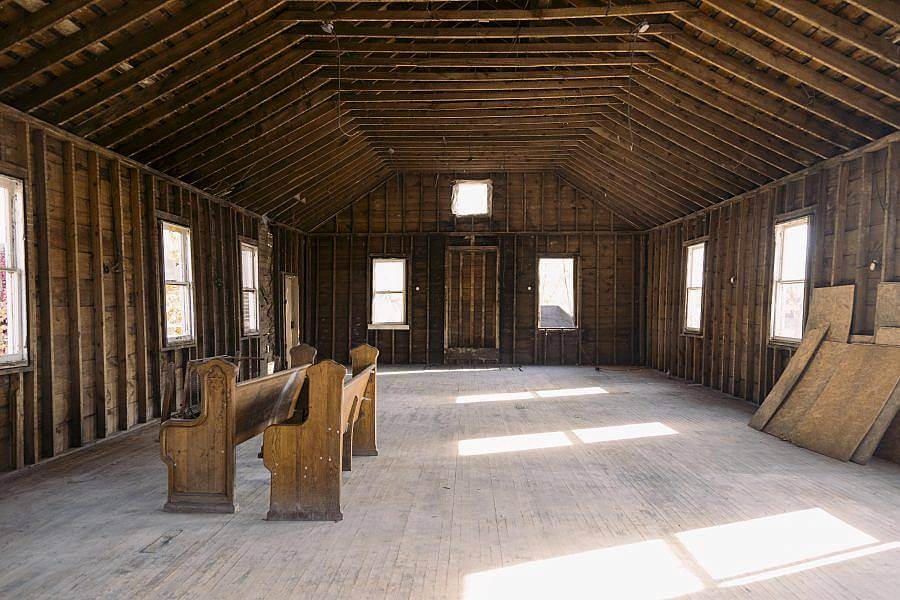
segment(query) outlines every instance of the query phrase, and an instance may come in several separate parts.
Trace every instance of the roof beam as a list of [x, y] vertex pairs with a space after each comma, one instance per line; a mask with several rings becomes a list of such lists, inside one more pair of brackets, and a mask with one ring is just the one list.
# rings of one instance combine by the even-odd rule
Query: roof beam
[[361, 58], [350, 56], [342, 56], [339, 63], [336, 58], [318, 58], [308, 61], [308, 64], [338, 68], [346, 66], [379, 67], [397, 68], [402, 67], [427, 68], [439, 67], [460, 68], [499, 67], [509, 67], [514, 68], [535, 67], [576, 66], [584, 67], [627, 66], [634, 64], [644, 64], [656, 62], [652, 56], [607, 56], [603, 57], [577, 56], [523, 57], [514, 56], [506, 57], [472, 57], [460, 56], [449, 58], [421, 57]]
[[59, 0], [49, 5], [41, 8], [34, 12], [28, 14], [20, 20], [6, 26], [0, 33], [0, 53], [4, 52], [13, 46], [61, 22], [74, 12], [90, 4], [96, 0]]
[[[422, 28], [402, 27], [352, 26], [336, 23], [333, 33], [326, 33], [318, 26], [296, 25], [286, 32], [292, 35], [331, 39], [335, 36], [345, 38], [418, 39], [466, 40], [473, 39], [510, 39], [594, 37], [626, 36], [632, 34], [634, 26], [616, 24], [596, 25], [531, 26], [527, 28], [515, 27]], [[675, 25], [665, 23], [649, 25], [649, 29], [642, 35], [647, 36], [680, 31]]]
[[900, 27], [900, 4], [895, 0], [846, 0], [848, 4], [855, 6], [887, 22], [896, 27]]

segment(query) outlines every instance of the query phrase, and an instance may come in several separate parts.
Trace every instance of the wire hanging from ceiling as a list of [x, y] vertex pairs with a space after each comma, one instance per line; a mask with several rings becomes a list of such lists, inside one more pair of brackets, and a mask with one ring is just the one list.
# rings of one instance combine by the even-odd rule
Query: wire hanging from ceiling
[[628, 126], [629, 142], [629, 150], [633, 152], [634, 148], [633, 121], [631, 115], [632, 107], [632, 88], [634, 65], [634, 47], [638, 36], [646, 32], [649, 28], [649, 25], [645, 19], [639, 23], [632, 31], [629, 43], [629, 69], [627, 90], [626, 94], [628, 99], [626, 109], [626, 114]]
[[359, 131], [352, 135], [347, 133], [343, 128], [342, 115], [342, 52], [339, 37], [332, 22], [328, 21], [323, 21], [320, 26], [325, 33], [331, 34], [336, 45], [337, 51], [337, 120], [338, 128], [341, 134], [348, 138], [354, 138], [362, 134]]

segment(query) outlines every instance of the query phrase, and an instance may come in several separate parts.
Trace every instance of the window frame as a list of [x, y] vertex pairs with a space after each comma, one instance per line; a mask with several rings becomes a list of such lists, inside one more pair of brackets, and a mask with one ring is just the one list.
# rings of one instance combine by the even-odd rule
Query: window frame
[[[161, 338], [163, 342], [163, 350], [176, 349], [195, 346], [197, 341], [196, 330], [196, 306], [193, 255], [193, 235], [190, 223], [173, 215], [166, 214], [158, 216], [159, 249], [161, 312], [160, 318]], [[179, 285], [186, 286], [189, 291], [188, 295], [190, 306], [190, 334], [174, 338], [169, 338], [166, 316], [166, 285]], [[185, 264], [187, 277], [186, 281], [170, 280], [166, 278], [164, 234], [167, 226], [186, 231], [188, 243], [181, 248], [187, 253]]]
[[0, 172], [0, 181], [9, 182], [6, 186], [10, 191], [10, 226], [12, 242], [11, 247], [14, 266], [1, 268], [2, 271], [15, 274], [19, 281], [17, 330], [20, 338], [16, 354], [0, 356], [0, 374], [30, 366], [30, 342], [29, 286], [27, 256], [28, 225], [25, 213], [26, 193], [26, 179], [21, 177]]
[[[457, 179], [452, 182], [451, 189], [450, 209], [452, 216], [456, 219], [467, 219], [465, 218], [479, 219], [490, 218], [492, 214], [492, 206], [493, 186], [492, 179]], [[454, 199], [458, 185], [462, 183], [470, 183], [485, 184], [487, 187], [486, 211], [484, 213], [468, 214], [458, 214], [453, 211]]]
[[[409, 292], [410, 284], [409, 257], [404, 255], [383, 254], [385, 255], [374, 254], [369, 256], [369, 264], [368, 277], [369, 281], [368, 324], [368, 330], [409, 330]], [[404, 321], [395, 323], [373, 323], [373, 311], [376, 294], [394, 294], [403, 293], [403, 313]], [[375, 264], [380, 261], [391, 262], [402, 262], [404, 266], [404, 289], [379, 292], [375, 293]]]
[[[572, 253], [539, 253], [535, 262], [536, 296], [536, 328], [540, 331], [574, 331], [579, 329], [580, 311], [580, 255]], [[544, 259], [573, 259], [573, 269], [572, 274], [573, 282], [573, 325], [569, 327], [545, 327], [541, 326], [540, 303], [541, 294], [540, 269], [540, 262]]]
[[[769, 293], [769, 308], [768, 339], [769, 345], [796, 347], [801, 343], [808, 314], [808, 306], [810, 294], [810, 268], [813, 263], [814, 211], [804, 209], [781, 215], [775, 219], [772, 231], [772, 261], [769, 267], [769, 273], [772, 277]], [[779, 280], [777, 273], [780, 263], [778, 254], [779, 246], [779, 228], [786, 229], [788, 224], [798, 221], [806, 221], [807, 230], [806, 251], [806, 258], [804, 266], [804, 278], [800, 280]], [[793, 338], [775, 335], [775, 317], [776, 301], [779, 284], [793, 284], [802, 282], [804, 286], [803, 293], [801, 324], [801, 334], [799, 338]]]
[[[708, 252], [707, 254], [708, 237], [704, 237], [691, 239], [683, 243], [684, 253], [684, 284], [682, 288], [683, 300], [683, 306], [681, 322], [682, 334], [690, 336], [702, 336], [704, 330], [703, 323], [706, 310], [706, 294], [705, 290]], [[688, 275], [688, 270], [690, 266], [690, 255], [691, 249], [702, 245], [703, 251], [702, 282], [699, 288], [701, 296], [700, 305], [700, 324], [698, 328], [694, 328], [688, 327], [687, 323], [688, 303], [689, 291], [698, 288], [689, 286]]]
[[[243, 239], [239, 241], [240, 269], [241, 324], [242, 337], [252, 337], [261, 335], [260, 313], [259, 290], [259, 245], [255, 240], [249, 239]], [[254, 296], [256, 307], [255, 313], [256, 317], [255, 329], [246, 329], [243, 296], [247, 292], [252, 292]], [[243, 259], [243, 253], [246, 248], [251, 249], [253, 253], [254, 263], [253, 281], [255, 285], [254, 287], [244, 287]]]

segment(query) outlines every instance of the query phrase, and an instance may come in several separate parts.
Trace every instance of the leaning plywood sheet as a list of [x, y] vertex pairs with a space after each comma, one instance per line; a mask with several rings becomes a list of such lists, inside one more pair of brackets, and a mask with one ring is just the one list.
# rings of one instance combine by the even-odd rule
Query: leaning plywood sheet
[[875, 318], [875, 344], [900, 346], [900, 282], [881, 282], [878, 287]]
[[849, 345], [833, 342], [823, 341], [804, 374], [794, 387], [779, 409], [764, 428], [765, 432], [785, 440], [789, 440], [794, 427], [799, 423], [818, 397], [840, 364], [844, 353]]
[[900, 348], [870, 345], [848, 345], [844, 359], [821, 393], [791, 433], [790, 441], [798, 445], [839, 460], [848, 461], [862, 442], [889, 400], [900, 377]]
[[865, 464], [869, 461], [876, 450], [879, 444], [900, 410], [900, 382], [898, 382], [885, 405], [861, 443], [851, 458], [852, 461], [859, 464]]
[[900, 414], [898, 414], [884, 435], [876, 453], [878, 457], [900, 464]]
[[806, 371], [808, 366], [826, 335], [829, 328], [827, 324], [821, 327], [807, 330], [797, 351], [791, 359], [787, 367], [770, 392], [763, 403], [753, 416], [749, 425], [758, 430], [763, 430], [791, 393], [798, 382]]
[[827, 324], [830, 328], [826, 340], [846, 343], [849, 340], [853, 311], [855, 285], [838, 286], [815, 288], [812, 293], [806, 326], [806, 330], [815, 329]]

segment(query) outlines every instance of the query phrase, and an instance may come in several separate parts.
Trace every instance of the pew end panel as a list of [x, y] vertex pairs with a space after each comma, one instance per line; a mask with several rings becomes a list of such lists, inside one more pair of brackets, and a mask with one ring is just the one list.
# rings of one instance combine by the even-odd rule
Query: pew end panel
[[167, 512], [209, 512], [232, 513], [238, 509], [234, 499], [235, 451], [234, 429], [235, 417], [235, 384], [237, 367], [223, 359], [213, 358], [195, 366], [201, 388], [201, 403], [200, 416], [195, 419], [171, 418], [160, 424], [160, 453], [168, 471], [168, 499], [164, 507]]
[[360, 401], [361, 402], [359, 415], [353, 427], [352, 455], [361, 456], [377, 456], [377, 381], [376, 374], [379, 351], [366, 343], [351, 349], [351, 369], [354, 377], [371, 366], [372, 370], [369, 375], [367, 387]]
[[264, 430], [263, 453], [264, 464], [271, 473], [270, 506], [266, 520], [341, 521], [340, 495], [343, 426], [342, 417], [343, 382], [346, 372], [343, 366], [330, 360], [326, 360], [306, 369], [309, 395], [308, 414], [302, 423], [298, 415], [288, 422], [271, 425]]

